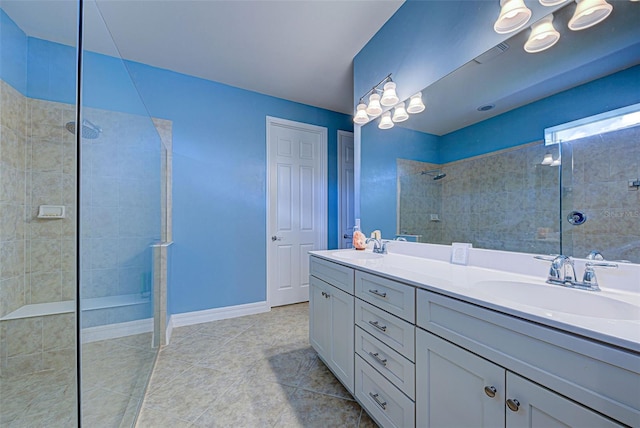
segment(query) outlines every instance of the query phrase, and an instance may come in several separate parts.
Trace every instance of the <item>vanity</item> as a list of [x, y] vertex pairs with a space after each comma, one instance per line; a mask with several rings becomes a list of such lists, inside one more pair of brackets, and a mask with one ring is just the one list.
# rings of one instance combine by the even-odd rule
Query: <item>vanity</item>
[[548, 265], [526, 254], [473, 249], [467, 266], [450, 264], [450, 246], [392, 242], [388, 254], [375, 254], [369, 251], [342, 250], [312, 251], [310, 257], [310, 342], [323, 361], [375, 421], [382, 427], [538, 426], [545, 427], [566, 425], [580, 427], [640, 426], [640, 286], [638, 266], [631, 264], [602, 277], [600, 293], [545, 284]]

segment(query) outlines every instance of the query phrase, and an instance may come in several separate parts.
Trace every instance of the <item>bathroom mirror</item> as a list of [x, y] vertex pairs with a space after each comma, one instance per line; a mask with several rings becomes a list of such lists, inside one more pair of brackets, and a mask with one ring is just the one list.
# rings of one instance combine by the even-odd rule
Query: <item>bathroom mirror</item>
[[[579, 233], [584, 241], [578, 247], [568, 240], [572, 228], [581, 227], [585, 230], [608, 229], [609, 237], [630, 234], [629, 224], [635, 219], [639, 231], [640, 207], [632, 208], [635, 200], [621, 177], [637, 178], [640, 153], [611, 146], [592, 153], [582, 149], [573, 149], [573, 156], [565, 159], [560, 145], [544, 146], [544, 128], [640, 102], [640, 4], [620, 0], [606, 20], [591, 28], [581, 31], [569, 31], [566, 26], [575, 8], [574, 1], [554, 14], [554, 25], [561, 35], [559, 43], [547, 50], [536, 54], [526, 53], [523, 48], [531, 32], [527, 28], [422, 91], [426, 110], [387, 130], [379, 130], [377, 118], [361, 128], [360, 212], [363, 231], [381, 229], [385, 238], [403, 234], [407, 240], [432, 243], [471, 242], [474, 247], [536, 253], [562, 253], [582, 257], [589, 246], [589, 233]], [[614, 176], [624, 188], [625, 208], [631, 210], [620, 230], [611, 230], [611, 217], [591, 213], [583, 226], [572, 225], [560, 216], [568, 207], [579, 209], [582, 201], [602, 198], [598, 188], [613, 188]], [[577, 195], [564, 185], [577, 177], [582, 180], [590, 174], [596, 174], [608, 182], [606, 186], [591, 184]], [[636, 249], [623, 254], [610, 250], [611, 258], [624, 258], [640, 264], [640, 255]], [[578, 152], [583, 156], [607, 161], [598, 168], [583, 166], [591, 161], [575, 159]], [[628, 160], [626, 170], [613, 172], [616, 154]], [[594, 241], [593, 248], [615, 248], [615, 243]], [[626, 131], [626, 139], [635, 134], [631, 131]]]

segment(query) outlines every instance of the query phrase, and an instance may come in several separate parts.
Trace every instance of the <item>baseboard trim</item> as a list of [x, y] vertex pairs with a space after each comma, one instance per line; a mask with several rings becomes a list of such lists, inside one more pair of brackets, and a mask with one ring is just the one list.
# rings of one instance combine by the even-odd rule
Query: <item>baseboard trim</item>
[[82, 343], [89, 343], [98, 341], [124, 337], [137, 334], [153, 332], [153, 319], [150, 318], [132, 321], [85, 328], [81, 330]]
[[267, 301], [253, 303], [226, 307], [176, 314], [171, 315], [167, 327], [167, 332], [166, 343], [170, 344], [170, 338], [173, 328], [232, 318], [256, 314], [260, 313], [269, 312], [271, 309]]

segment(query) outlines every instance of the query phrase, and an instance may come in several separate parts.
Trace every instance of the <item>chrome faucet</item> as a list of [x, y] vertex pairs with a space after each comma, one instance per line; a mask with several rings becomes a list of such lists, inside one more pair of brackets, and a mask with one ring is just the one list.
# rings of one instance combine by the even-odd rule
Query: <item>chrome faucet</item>
[[559, 255], [553, 259], [551, 265], [547, 282], [553, 284], [565, 285], [572, 284], [575, 280], [576, 275], [573, 260], [569, 257], [563, 255]]
[[382, 239], [371, 238], [367, 238], [366, 241], [367, 244], [372, 241], [374, 242], [373, 252], [375, 253], [382, 254], [387, 254], [387, 250], [386, 246], [387, 242], [380, 240]]
[[602, 253], [597, 250], [593, 250], [586, 256], [587, 260], [594, 260], [603, 261], [604, 259], [604, 255], [603, 257]]
[[582, 281], [577, 281], [575, 272], [574, 261], [569, 256], [559, 255], [552, 258], [541, 256], [533, 256], [537, 259], [551, 261], [551, 265], [548, 277], [546, 282], [552, 284], [592, 291], [600, 291], [595, 272], [594, 267], [601, 267], [616, 268], [619, 266], [615, 263], [601, 262], [596, 256], [585, 263], [585, 269]]

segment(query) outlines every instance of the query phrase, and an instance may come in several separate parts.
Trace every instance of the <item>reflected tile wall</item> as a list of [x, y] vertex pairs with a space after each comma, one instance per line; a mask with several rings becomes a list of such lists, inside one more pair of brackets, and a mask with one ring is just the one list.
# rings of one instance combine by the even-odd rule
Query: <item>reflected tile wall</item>
[[[442, 165], [413, 162], [412, 168], [416, 171], [440, 168], [447, 174], [445, 178], [435, 181], [418, 173], [408, 177], [411, 184], [401, 187], [411, 189], [412, 197], [405, 202], [401, 196], [400, 217], [403, 232], [423, 235], [423, 242], [446, 244], [453, 242], [471, 242], [475, 247], [539, 253], [557, 253], [559, 249], [559, 226], [557, 217], [559, 210], [559, 168], [540, 165], [541, 161], [547, 149], [542, 143], [533, 143]], [[439, 221], [431, 221], [430, 214], [438, 214]]]
[[[565, 164], [563, 181], [565, 185], [563, 191], [563, 241], [573, 246], [573, 254], [578, 257], [585, 257], [592, 250], [600, 250], [608, 260], [629, 260], [635, 263], [640, 263], [640, 190], [629, 187], [628, 181], [640, 179], [640, 126], [590, 137], [563, 144], [563, 150], [572, 153], [573, 167]], [[587, 221], [581, 226], [572, 226], [565, 220], [568, 213], [573, 210], [584, 212], [587, 216]]]

